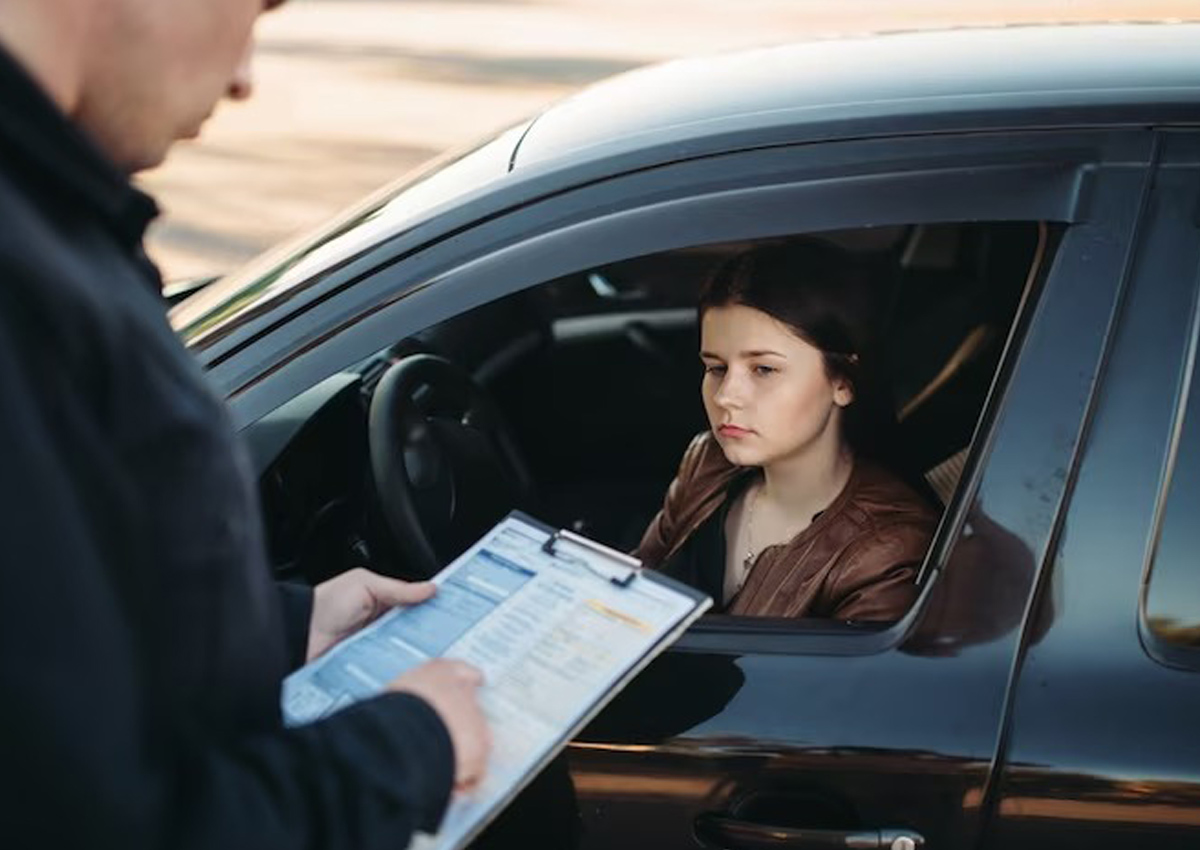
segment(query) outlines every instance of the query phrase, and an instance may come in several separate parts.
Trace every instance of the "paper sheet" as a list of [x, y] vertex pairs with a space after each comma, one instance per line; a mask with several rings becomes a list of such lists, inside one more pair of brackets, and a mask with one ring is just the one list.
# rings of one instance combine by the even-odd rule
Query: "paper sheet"
[[559, 538], [553, 555], [542, 550], [550, 533], [518, 516], [510, 516], [436, 577], [439, 592], [427, 603], [389, 613], [363, 632], [284, 680], [283, 715], [290, 726], [317, 720], [354, 701], [380, 693], [396, 676], [428, 659], [439, 656], [466, 660], [484, 671], [480, 700], [493, 732], [493, 749], [485, 781], [469, 795], [456, 795], [436, 836], [419, 836], [412, 848], [447, 850], [462, 846], [601, 701], [612, 696], [611, 689], [668, 636], [708, 607], [708, 600], [638, 575], [623, 587], [609, 579], [631, 578], [632, 568], [587, 546]]

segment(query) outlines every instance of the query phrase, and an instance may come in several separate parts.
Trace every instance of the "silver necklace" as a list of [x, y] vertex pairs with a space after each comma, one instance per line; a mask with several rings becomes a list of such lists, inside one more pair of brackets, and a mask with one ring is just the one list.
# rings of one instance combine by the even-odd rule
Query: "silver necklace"
[[743, 573], [740, 585], [744, 583], [754, 563], [756, 553], [753, 544], [753, 527], [754, 511], [758, 499], [759, 489], [756, 485], [751, 491], [748, 497], [746, 524], [746, 553], [743, 560]]

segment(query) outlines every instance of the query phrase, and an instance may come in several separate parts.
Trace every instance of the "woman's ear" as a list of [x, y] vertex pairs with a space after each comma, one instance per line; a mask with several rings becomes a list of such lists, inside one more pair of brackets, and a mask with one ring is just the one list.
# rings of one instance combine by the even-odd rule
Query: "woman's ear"
[[851, 383], [843, 378], [835, 378], [833, 385], [833, 400], [836, 405], [844, 408], [849, 406], [854, 400], [854, 391]]

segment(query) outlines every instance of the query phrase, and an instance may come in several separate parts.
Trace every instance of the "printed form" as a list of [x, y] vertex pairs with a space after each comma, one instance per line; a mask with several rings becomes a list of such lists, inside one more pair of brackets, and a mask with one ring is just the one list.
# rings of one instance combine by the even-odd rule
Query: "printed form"
[[630, 559], [574, 536], [555, 536], [552, 551], [545, 550], [553, 533], [513, 514], [435, 577], [439, 592], [426, 603], [396, 610], [284, 680], [282, 713], [289, 726], [315, 721], [353, 702], [382, 692], [386, 684], [405, 671], [435, 657], [459, 658], [478, 666], [485, 675], [479, 698], [493, 730], [493, 748], [485, 781], [469, 794], [455, 794], [436, 836], [418, 835], [411, 848], [447, 850], [465, 845], [568, 739], [616, 692], [615, 688], [670, 642], [711, 604], [707, 597], [662, 578], [641, 574]]

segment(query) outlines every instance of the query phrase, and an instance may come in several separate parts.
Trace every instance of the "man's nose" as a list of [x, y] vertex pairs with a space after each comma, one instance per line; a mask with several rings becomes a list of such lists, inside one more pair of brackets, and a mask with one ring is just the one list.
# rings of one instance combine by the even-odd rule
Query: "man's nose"
[[253, 74], [252, 69], [254, 45], [254, 40], [250, 39], [239, 61], [233, 76], [230, 80], [227, 90], [226, 95], [230, 100], [245, 100], [251, 96], [253, 89]]

